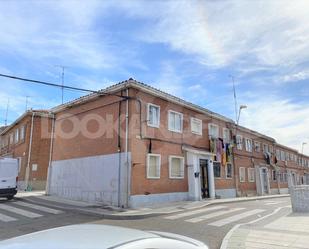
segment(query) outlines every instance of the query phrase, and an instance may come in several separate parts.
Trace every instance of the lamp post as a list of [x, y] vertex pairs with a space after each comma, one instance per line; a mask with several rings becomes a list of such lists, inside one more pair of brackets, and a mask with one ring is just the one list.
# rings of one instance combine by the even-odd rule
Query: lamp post
[[303, 154], [304, 146], [308, 143], [304, 142], [303, 141], [302, 146], [301, 154]]
[[237, 119], [237, 127], [239, 124], [240, 117], [241, 111], [242, 109], [246, 109], [248, 107], [245, 105], [240, 105]]

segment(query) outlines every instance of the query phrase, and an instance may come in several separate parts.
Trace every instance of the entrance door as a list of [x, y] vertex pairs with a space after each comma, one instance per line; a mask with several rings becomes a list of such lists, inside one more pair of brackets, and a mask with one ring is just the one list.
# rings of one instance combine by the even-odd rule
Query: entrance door
[[208, 160], [204, 159], [200, 159], [200, 174], [201, 190], [202, 198], [209, 198], [209, 190], [208, 173]]
[[268, 179], [267, 170], [266, 168], [262, 168], [261, 172], [262, 186], [263, 194], [269, 193], [268, 192]]

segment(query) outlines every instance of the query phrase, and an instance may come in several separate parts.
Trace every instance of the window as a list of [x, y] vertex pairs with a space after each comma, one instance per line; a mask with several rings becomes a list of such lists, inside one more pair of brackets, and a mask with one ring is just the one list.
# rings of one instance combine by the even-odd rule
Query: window
[[160, 124], [160, 107], [156, 105], [152, 104], [148, 104], [147, 118], [147, 122], [148, 126], [155, 127], [157, 127], [158, 128]]
[[275, 170], [272, 170], [272, 181], [277, 181], [277, 174]]
[[246, 138], [245, 142], [246, 140], [245, 146], [246, 144], [246, 151], [251, 152], [252, 152], [252, 140], [247, 138]]
[[18, 143], [19, 141], [19, 129], [16, 129], [15, 132], [15, 137], [14, 135], [15, 139], [15, 143]]
[[38, 165], [36, 164], [32, 164], [32, 171], [37, 171], [38, 167]]
[[231, 163], [227, 163], [226, 166], [226, 178], [232, 178], [233, 170], [232, 164]]
[[213, 162], [214, 176], [214, 177], [219, 178], [221, 177], [221, 163], [219, 162]]
[[271, 145], [269, 145], [269, 152], [272, 153], [273, 153], [273, 146]]
[[255, 182], [255, 169], [253, 168], [248, 168], [248, 181], [251, 182]]
[[170, 131], [177, 132], [181, 133], [182, 132], [183, 124], [183, 115], [180, 113], [173, 111], [170, 110], [168, 114], [168, 128]]
[[209, 123], [208, 126], [209, 132], [209, 136], [212, 138], [218, 138], [219, 136], [219, 130], [218, 126], [212, 123]]
[[245, 182], [245, 168], [244, 167], [240, 167], [239, 170], [239, 178], [240, 182]]
[[20, 129], [20, 141], [23, 141], [25, 138], [25, 126], [22, 126]]
[[223, 142], [226, 143], [230, 143], [230, 130], [226, 128], [223, 128]]
[[160, 177], [160, 172], [161, 160], [161, 156], [157, 154], [148, 154], [147, 157], [147, 178], [152, 179], [159, 179]]
[[277, 160], [280, 160], [280, 150], [278, 149], [276, 149], [276, 154]]
[[169, 177], [172, 178], [176, 179], [180, 179], [184, 178], [184, 159], [183, 157], [171, 156], [169, 158]]
[[14, 142], [14, 135], [12, 132], [9, 136], [9, 142], [11, 146]]
[[236, 138], [237, 149], [240, 150], [242, 150], [243, 144], [243, 139], [241, 135], [237, 135]]
[[265, 153], [269, 152], [269, 148], [267, 144], [263, 144], [263, 152]]
[[285, 161], [286, 160], [285, 156], [285, 152], [284, 151], [280, 151], [280, 157], [282, 161]]
[[255, 141], [254, 143], [255, 147], [255, 151], [258, 152], [260, 152], [261, 145], [260, 142]]
[[193, 134], [202, 135], [202, 120], [195, 118], [191, 118], [191, 131]]

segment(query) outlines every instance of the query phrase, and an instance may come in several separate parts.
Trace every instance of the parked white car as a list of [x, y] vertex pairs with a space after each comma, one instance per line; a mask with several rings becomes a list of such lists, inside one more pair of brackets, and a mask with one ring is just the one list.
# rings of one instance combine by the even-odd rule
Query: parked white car
[[82, 225], [73, 225], [41, 231], [6, 240], [0, 242], [0, 248], [3, 249], [83, 249], [144, 249], [150, 248], [155, 249], [207, 249], [208, 247], [202, 242], [180, 235], [162, 232], [144, 231], [113, 226], [90, 224], [84, 224]]
[[5, 197], [8, 199], [12, 199], [17, 192], [18, 169], [19, 164], [17, 159], [9, 158], [0, 158], [0, 197]]

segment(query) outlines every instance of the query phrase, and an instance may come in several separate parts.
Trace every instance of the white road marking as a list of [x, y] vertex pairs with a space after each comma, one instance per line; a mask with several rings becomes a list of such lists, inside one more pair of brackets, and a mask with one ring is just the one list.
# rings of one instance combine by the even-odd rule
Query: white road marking
[[214, 226], [220, 227], [228, 224], [242, 219], [248, 217], [265, 211], [266, 210], [258, 209], [253, 209], [255, 210], [251, 210], [247, 212], [246, 212], [236, 215], [223, 219], [217, 221], [209, 224], [209, 225]]
[[0, 213], [0, 221], [7, 222], [15, 221], [18, 220], [14, 218]]
[[217, 210], [222, 209], [227, 207], [223, 206], [213, 206], [215, 207], [211, 207], [195, 210], [186, 212], [170, 216], [164, 217], [166, 219], [172, 220], [181, 218], [197, 214], [205, 212]]
[[184, 221], [188, 222], [195, 223], [199, 222], [216, 217], [230, 213], [238, 211], [245, 209], [246, 208], [233, 208], [233, 209], [221, 211], [212, 213], [202, 216], [201, 216], [194, 218], [186, 220]]
[[41, 206], [37, 205], [24, 202], [15, 202], [14, 205], [16, 204], [17, 205], [27, 207], [41, 211], [48, 213], [55, 214], [60, 214], [64, 212], [62, 211], [50, 208], [43, 206]]
[[0, 204], [0, 209], [10, 212], [11, 212], [30, 218], [37, 218], [42, 216], [42, 215], [28, 211], [21, 209], [17, 208], [4, 204]]
[[288, 203], [285, 201], [280, 201], [276, 202], [268, 202], [264, 204], [266, 205], [274, 205], [284, 203]]

